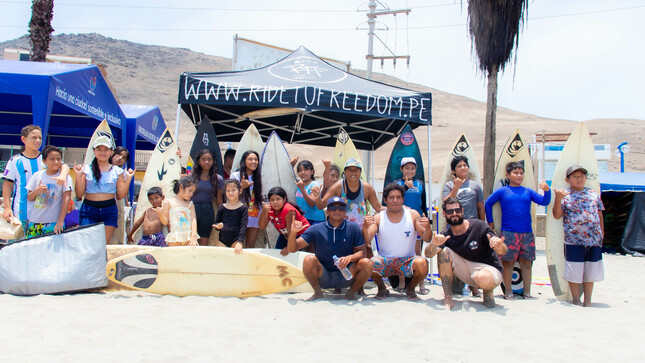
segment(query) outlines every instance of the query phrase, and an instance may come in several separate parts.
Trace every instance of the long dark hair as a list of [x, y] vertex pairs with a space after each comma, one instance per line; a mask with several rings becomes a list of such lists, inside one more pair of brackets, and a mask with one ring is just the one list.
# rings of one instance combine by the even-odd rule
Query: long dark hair
[[[244, 179], [248, 179], [247, 169], [246, 165], [246, 161], [247, 157], [251, 154], [255, 154], [258, 159], [258, 166], [252, 175], [253, 183], [254, 200], [254, 204], [260, 211], [262, 208], [262, 187], [260, 167], [260, 160], [259, 155], [256, 151], [248, 150], [243, 153], [241, 158], [239, 171], [240, 173], [240, 181]], [[242, 199], [248, 202], [251, 200], [250, 189], [250, 188], [243, 189]]]
[[98, 163], [96, 157], [94, 157], [91, 163], [91, 170], [95, 180], [98, 186], [101, 176], [101, 171], [98, 165]]
[[126, 147], [122, 146], [119, 146], [114, 149], [114, 150], [108, 161], [109, 161], [110, 164], [113, 164], [113, 158], [114, 156], [123, 152], [124, 152], [127, 154], [125, 158], [125, 162], [123, 165], [124, 170], [127, 163], [128, 163], [129, 155], [129, 151]]
[[218, 178], [218, 174], [217, 165], [214, 154], [208, 149], [204, 149], [199, 151], [194, 162], [194, 168], [191, 175], [196, 185], [199, 183], [202, 172], [204, 171], [199, 162], [202, 156], [206, 154], [210, 154], [213, 161], [213, 165], [208, 172], [210, 184], [213, 192], [213, 196], [217, 195], [219, 185]]
[[290, 204], [302, 215], [304, 215], [304, 212], [299, 206], [289, 202], [286, 191], [281, 187], [274, 187], [269, 190], [267, 196], [270, 200], [271, 195], [277, 195], [281, 197], [285, 200], [285, 204]]
[[314, 167], [311, 161], [307, 160], [301, 160], [297, 165], [296, 169], [298, 172], [302, 169], [301, 168], [305, 170], [310, 170], [312, 171], [311, 180], [314, 181], [315, 181], [315, 175], [314, 177], [315, 171]]

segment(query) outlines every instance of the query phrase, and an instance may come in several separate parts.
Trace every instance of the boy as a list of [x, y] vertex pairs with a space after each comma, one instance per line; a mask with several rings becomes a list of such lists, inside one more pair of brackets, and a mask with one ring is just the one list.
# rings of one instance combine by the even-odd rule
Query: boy
[[[604, 206], [598, 194], [585, 186], [587, 178], [587, 170], [577, 164], [568, 168], [566, 174], [566, 181], [571, 187], [567, 190], [555, 190], [555, 199], [553, 209], [554, 218], [559, 219], [564, 216], [563, 223], [564, 231], [565, 267], [564, 278], [568, 281], [574, 304], [587, 307], [591, 306], [591, 298], [594, 282], [604, 280], [604, 273], [601, 248], [604, 235], [604, 229], [603, 214]], [[584, 304], [580, 302], [581, 292], [584, 292]]]
[[166, 247], [165, 237], [162, 231], [162, 223], [159, 217], [159, 213], [163, 210], [162, 205], [165, 197], [161, 188], [159, 187], [153, 187], [148, 190], [147, 196], [151, 205], [134, 224], [127, 236], [129, 242], [133, 243], [133, 235], [143, 223], [142, 239], [138, 243], [138, 245], [142, 245], [162, 247]]
[[485, 211], [490, 228], [494, 230], [492, 206], [499, 201], [502, 213], [501, 236], [508, 247], [507, 253], [501, 257], [503, 268], [503, 279], [505, 290], [504, 295], [505, 299], [515, 299], [511, 284], [514, 262], [519, 259], [524, 291], [523, 298], [531, 298], [530, 292], [532, 275], [532, 264], [535, 259], [535, 240], [532, 228], [531, 202], [546, 206], [550, 203], [551, 196], [550, 189], [544, 180], [538, 186], [544, 191], [544, 195], [540, 195], [536, 191], [520, 186], [524, 178], [524, 162], [509, 162], [506, 167], [507, 177], [510, 181], [509, 185], [497, 189], [485, 202]]
[[[4, 179], [3, 187], [4, 207], [3, 218], [9, 222], [13, 215], [20, 220], [25, 231], [27, 231], [28, 223], [28, 215], [31, 208], [28, 204], [27, 197], [28, 193], [26, 187], [33, 174], [45, 168], [42, 158], [39, 150], [42, 144], [42, 131], [40, 127], [35, 125], [27, 125], [21, 129], [21, 140], [24, 145], [21, 153], [13, 156], [7, 163], [2, 179]], [[69, 174], [69, 168], [66, 164], [62, 164], [60, 175], [54, 179], [58, 185], [64, 185]], [[13, 202], [11, 196], [14, 195]]]

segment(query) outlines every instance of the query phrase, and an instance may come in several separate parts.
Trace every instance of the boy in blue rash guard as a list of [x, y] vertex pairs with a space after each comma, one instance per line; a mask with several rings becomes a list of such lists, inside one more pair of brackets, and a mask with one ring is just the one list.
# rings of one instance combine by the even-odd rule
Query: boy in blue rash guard
[[492, 208], [495, 203], [500, 202], [502, 214], [501, 234], [508, 248], [508, 252], [501, 258], [504, 269], [503, 274], [503, 279], [505, 290], [504, 294], [506, 299], [514, 299], [511, 283], [514, 262], [519, 259], [524, 291], [523, 298], [530, 298], [532, 264], [535, 259], [535, 240], [532, 229], [531, 206], [532, 202], [545, 206], [550, 203], [551, 195], [549, 186], [543, 180], [538, 187], [544, 191], [544, 196], [532, 190], [521, 186], [524, 176], [524, 165], [519, 162], [511, 162], [506, 165], [507, 178], [511, 181], [508, 185], [496, 190], [485, 202], [485, 210], [489, 226], [494, 230]]

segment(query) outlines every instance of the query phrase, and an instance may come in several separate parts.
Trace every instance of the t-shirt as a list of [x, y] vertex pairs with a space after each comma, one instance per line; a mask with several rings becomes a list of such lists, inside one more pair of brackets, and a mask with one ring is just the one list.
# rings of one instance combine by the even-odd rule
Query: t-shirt
[[[304, 198], [302, 193], [298, 187], [296, 193], [296, 202], [299, 207], [304, 211], [304, 215], [308, 220], [313, 221], [325, 221], [325, 216], [324, 211], [317, 208], [316, 205], [310, 207]], [[309, 194], [311, 194], [311, 189], [315, 187], [319, 187], [319, 185], [316, 181], [312, 181], [305, 187], [305, 191]]]
[[474, 262], [483, 263], [495, 267], [502, 273], [503, 268], [497, 253], [490, 245], [487, 235], [495, 236], [495, 234], [485, 222], [479, 219], [470, 219], [467, 231], [463, 234], [456, 236], [453, 234], [450, 228], [443, 232], [443, 235], [451, 237], [442, 245], [439, 248], [446, 246], [465, 259]]
[[602, 246], [603, 239], [598, 210], [604, 210], [604, 206], [600, 198], [596, 192], [585, 187], [583, 191], [576, 191], [568, 190], [570, 194], [562, 198], [561, 203], [563, 214], [564, 240], [565, 244], [573, 244], [589, 246]]
[[310, 245], [313, 243], [316, 257], [323, 266], [328, 270], [336, 269], [333, 259], [333, 256], [341, 257], [348, 256], [354, 253], [354, 248], [360, 247], [365, 244], [361, 230], [357, 223], [345, 220], [339, 227], [333, 227], [328, 221], [311, 226], [300, 237]]
[[101, 173], [101, 177], [98, 183], [95, 179], [90, 165], [84, 165], [83, 170], [86, 180], [86, 194], [101, 193], [116, 193], [118, 178], [124, 173], [123, 169], [117, 166], [111, 166], [110, 170]]
[[[31, 207], [28, 203], [27, 196], [28, 192], [26, 187], [30, 179], [35, 172], [45, 169], [46, 167], [42, 160], [42, 153], [32, 159], [25, 156], [21, 153], [11, 157], [7, 163], [2, 178], [9, 181], [13, 182], [13, 189], [14, 197], [12, 203], [12, 211], [15, 217], [23, 221], [27, 221], [29, 212]], [[8, 199], [11, 196], [3, 196]]]
[[408, 188], [405, 183], [405, 179], [399, 179], [394, 182], [402, 186], [406, 189], [404, 196], [404, 205], [408, 207], [417, 211], [421, 215], [425, 212], [422, 209], [422, 199], [424, 188], [423, 184], [419, 180], [415, 179], [413, 181], [413, 188]]
[[219, 232], [219, 241], [226, 244], [231, 244], [238, 241], [243, 242], [245, 239], [248, 220], [248, 209], [246, 205], [242, 205], [236, 209], [228, 209], [223, 205], [219, 205], [214, 224], [223, 223], [223, 227]]
[[[289, 212], [294, 211], [294, 219], [301, 222], [305, 228], [309, 227], [309, 223], [305, 217], [301, 215], [299, 211], [295, 207], [289, 203], [285, 203], [279, 214], [277, 214], [272, 208], [268, 213], [269, 220], [273, 223], [276, 229], [286, 238], [288, 237], [287, 232], [286, 217]], [[298, 236], [305, 232], [303, 231], [307, 230], [299, 231]]]
[[36, 196], [35, 201], [28, 202], [31, 206], [28, 217], [28, 220], [33, 223], [56, 223], [60, 215], [63, 192], [72, 191], [72, 178], [68, 175], [64, 186], [57, 184], [53, 178], [60, 176], [60, 170], [54, 175], [48, 176], [45, 169], [34, 174], [27, 184], [27, 191], [33, 191], [41, 184], [46, 185], [48, 189], [46, 193], [42, 193]]
[[549, 204], [551, 197], [551, 192], [550, 190], [541, 195], [531, 189], [520, 186], [517, 187], [505, 186], [498, 189], [486, 200], [485, 205], [486, 216], [489, 223], [493, 221], [492, 206], [499, 201], [500, 203], [502, 215], [501, 230], [510, 232], [523, 233], [528, 233], [532, 232], [531, 201], [544, 206]]
[[[213, 192], [212, 187], [210, 180], [199, 180], [197, 184], [196, 189], [191, 199], [195, 203], [210, 203], [216, 197], [216, 193]], [[224, 186], [223, 178], [219, 175], [217, 175], [217, 186], [218, 190], [222, 190]]]
[[[457, 192], [457, 198], [462, 206], [464, 219], [472, 219], [479, 218], [477, 207], [477, 203], [484, 202], [483, 191], [481, 184], [476, 181], [470, 180], [466, 180], [462, 185]], [[442, 195], [444, 199], [451, 193], [454, 187], [454, 181], [448, 181], [444, 186]]]

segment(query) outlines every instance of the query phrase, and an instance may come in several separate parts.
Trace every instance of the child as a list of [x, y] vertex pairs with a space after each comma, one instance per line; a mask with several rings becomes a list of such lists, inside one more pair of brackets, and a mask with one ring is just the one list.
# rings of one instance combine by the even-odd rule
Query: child
[[230, 178], [236, 180], [240, 183], [242, 190], [242, 196], [241, 201], [247, 205], [248, 209], [248, 218], [247, 231], [245, 243], [245, 248], [255, 248], [256, 241], [258, 233], [258, 221], [262, 204], [262, 187], [261, 174], [259, 164], [259, 154], [252, 150], [245, 151], [241, 158], [239, 170], [231, 174]]
[[269, 220], [273, 223], [275, 227], [280, 233], [275, 246], [276, 249], [282, 249], [281, 253], [284, 257], [288, 254], [287, 245], [288, 236], [290, 233], [291, 223], [294, 219], [302, 223], [304, 227], [298, 234], [299, 237], [309, 227], [309, 223], [298, 208], [289, 202], [287, 196], [286, 191], [280, 187], [275, 187], [270, 189], [268, 193], [269, 203], [264, 205], [260, 215], [259, 224], [260, 228], [266, 228], [268, 224]]
[[134, 242], [133, 237], [134, 233], [143, 225], [142, 237], [138, 244], [138, 245], [142, 245], [162, 247], [166, 247], [165, 237], [162, 231], [162, 223], [159, 214], [163, 212], [163, 204], [165, 197], [161, 188], [159, 187], [152, 187], [147, 191], [147, 196], [151, 205], [140, 217], [134, 224], [127, 236], [129, 242]]
[[464, 219], [478, 219], [485, 220], [485, 213], [483, 191], [481, 184], [477, 181], [468, 179], [469, 173], [469, 165], [467, 157], [462, 155], [454, 157], [451, 161], [450, 165], [453, 176], [453, 180], [445, 183], [442, 194], [443, 201], [450, 197], [457, 198], [460, 202], [462, 206]]
[[315, 200], [320, 195], [320, 186], [315, 180], [314, 175], [315, 171], [312, 163], [306, 159], [297, 163], [297, 172], [300, 179], [297, 183], [298, 189], [296, 192], [296, 204], [304, 211], [304, 215], [310, 225], [312, 225], [326, 221], [324, 212], [316, 207]]
[[215, 215], [212, 202], [215, 198], [218, 205], [222, 205], [223, 185], [223, 179], [218, 173], [217, 167], [213, 153], [209, 149], [204, 149], [199, 151], [196, 157], [193, 170], [190, 175], [196, 185], [196, 190], [192, 198], [196, 212], [197, 230], [199, 236], [198, 243], [203, 246], [207, 246], [212, 231]]
[[114, 151], [112, 155], [109, 159], [109, 163], [116, 166], [123, 168], [128, 161], [129, 157], [129, 153], [128, 149], [122, 146], [119, 146], [114, 149]]
[[246, 234], [248, 219], [248, 210], [247, 206], [241, 203], [239, 199], [242, 192], [240, 184], [237, 180], [229, 179], [225, 185], [225, 189], [227, 201], [226, 203], [219, 205], [216, 218], [213, 227], [220, 231], [219, 240], [216, 246], [225, 247], [234, 247], [236, 255], [242, 253], [242, 248], [244, 244]]
[[228, 180], [229, 179], [232, 172], [234, 158], [236, 151], [235, 149], [230, 148], [228, 149], [227, 149], [223, 157], [223, 174], [224, 180]]
[[320, 194], [324, 195], [329, 187], [337, 182], [340, 178], [341, 174], [340, 170], [338, 166], [334, 164], [332, 164], [330, 159], [321, 159], [324, 166], [323, 177], [323, 185]]
[[[573, 297], [573, 303], [587, 307], [591, 306], [591, 298], [594, 282], [604, 280], [604, 270], [602, 260], [602, 243], [604, 235], [603, 204], [597, 193], [589, 188], [585, 187], [587, 176], [587, 170], [580, 166], [575, 165], [568, 168], [566, 174], [566, 181], [570, 186], [569, 190], [555, 190], [555, 199], [553, 209], [553, 216], [557, 219], [563, 217], [565, 258], [566, 262], [564, 276], [569, 283], [571, 293]], [[584, 292], [584, 304], [580, 302], [581, 292]]]
[[531, 276], [532, 263], [535, 259], [535, 241], [532, 229], [531, 202], [545, 206], [550, 203], [551, 195], [549, 186], [543, 180], [538, 187], [544, 191], [544, 195], [537, 194], [537, 192], [521, 186], [524, 176], [524, 164], [520, 162], [509, 162], [506, 167], [507, 177], [510, 181], [509, 185], [497, 189], [485, 202], [485, 210], [489, 226], [494, 231], [492, 206], [499, 201], [502, 213], [501, 233], [505, 243], [508, 247], [507, 253], [501, 257], [503, 268], [503, 280], [506, 291], [504, 297], [508, 299], [515, 299], [512, 289], [511, 282], [514, 263], [519, 258], [524, 291], [523, 298], [530, 298]]
[[164, 203], [163, 211], [159, 215], [162, 224], [169, 225], [170, 232], [166, 238], [166, 242], [169, 247], [176, 246], [189, 246], [194, 247], [198, 246], [197, 237], [198, 239], [195, 208], [191, 199], [196, 187], [194, 180], [190, 176], [185, 176], [173, 181], [173, 191], [177, 196]]
[[113, 151], [114, 145], [112, 138], [107, 135], [101, 135], [94, 140], [93, 151], [95, 156], [90, 165], [74, 165], [76, 176], [75, 190], [77, 198], [85, 196], [79, 212], [79, 224], [82, 226], [104, 221], [105, 229], [106, 243], [110, 242], [119, 222], [118, 217], [118, 209], [116, 200], [122, 200], [128, 192], [130, 182], [134, 176], [136, 170], [128, 169], [127, 171], [117, 166], [112, 165], [109, 161]]
[[[28, 192], [26, 188], [28, 182], [34, 173], [45, 168], [39, 149], [42, 144], [42, 131], [40, 127], [33, 125], [27, 125], [21, 129], [21, 140], [24, 144], [22, 152], [10, 158], [6, 165], [4, 173], [2, 177], [4, 180], [2, 193], [4, 206], [3, 218], [8, 221], [14, 216], [20, 220], [25, 231], [28, 229], [28, 217], [30, 206], [27, 200], [27, 196]], [[65, 164], [61, 164], [61, 174], [55, 179], [57, 184], [61, 186], [64, 185], [69, 174], [69, 167]], [[14, 194], [13, 203], [11, 197]]]
[[33, 174], [26, 187], [29, 192], [27, 198], [31, 206], [29, 209], [29, 223], [26, 235], [27, 238], [33, 237], [47, 233], [61, 233], [65, 227], [64, 221], [68, 211], [72, 187], [72, 178], [68, 175], [64, 186], [57, 185], [55, 178], [60, 177], [62, 162], [62, 152], [59, 148], [52, 146], [47, 146], [43, 149], [42, 156], [47, 169], [39, 171]]

